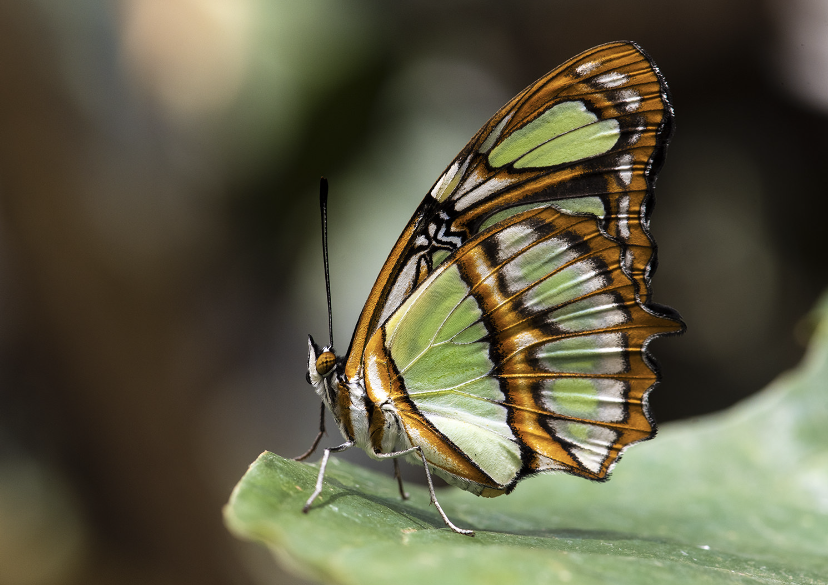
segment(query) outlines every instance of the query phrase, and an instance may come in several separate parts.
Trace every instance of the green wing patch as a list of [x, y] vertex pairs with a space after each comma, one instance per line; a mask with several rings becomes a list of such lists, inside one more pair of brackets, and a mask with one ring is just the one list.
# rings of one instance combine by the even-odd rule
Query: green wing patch
[[[623, 448], [653, 433], [645, 395], [657, 379], [644, 355], [647, 342], [656, 335], [681, 330], [681, 323], [644, 309], [635, 296], [635, 285], [620, 267], [621, 245], [602, 234], [594, 217], [566, 215], [551, 207], [531, 208], [514, 213], [471, 240], [422, 283], [384, 324], [385, 349], [392, 358], [407, 399], [444, 438], [503, 488], [534, 472], [561, 469], [598, 479], [606, 475]], [[417, 435], [409, 437], [416, 446]]]

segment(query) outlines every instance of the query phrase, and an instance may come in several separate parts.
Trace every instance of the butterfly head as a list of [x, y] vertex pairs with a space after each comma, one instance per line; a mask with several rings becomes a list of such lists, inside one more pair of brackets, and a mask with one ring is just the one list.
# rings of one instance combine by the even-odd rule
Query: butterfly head
[[313, 338], [309, 335], [308, 342], [308, 368], [306, 376], [307, 381], [313, 385], [318, 395], [324, 396], [325, 392], [326, 380], [329, 387], [332, 383], [330, 379], [336, 369], [337, 359], [332, 347], [321, 347], [314, 342]]

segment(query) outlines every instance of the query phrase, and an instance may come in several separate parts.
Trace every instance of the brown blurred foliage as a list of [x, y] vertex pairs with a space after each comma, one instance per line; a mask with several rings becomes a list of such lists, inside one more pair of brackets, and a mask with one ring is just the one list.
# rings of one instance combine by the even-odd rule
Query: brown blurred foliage
[[[657, 343], [666, 381], [652, 398], [660, 420], [694, 416], [729, 406], [796, 362], [802, 349], [792, 332], [826, 283], [822, 219], [826, 213], [823, 172], [828, 146], [827, 106], [797, 86], [826, 64], [807, 51], [784, 50], [798, 44], [797, 14], [809, 14], [819, 2], [704, 1], [677, 5], [641, 0], [630, 2], [428, 2], [269, 3], [192, 0], [55, 3], [8, 0], [0, 4], [0, 353], [0, 513], [19, 514], [0, 526], [0, 539], [32, 554], [14, 557], [19, 583], [265, 583], [291, 579], [233, 540], [221, 523], [221, 507], [247, 464], [266, 448], [288, 456], [302, 451], [315, 433], [316, 402], [304, 385], [304, 333], [325, 331], [324, 307], [303, 286], [322, 287], [318, 256], [318, 223], [314, 191], [320, 174], [331, 176], [334, 259], [342, 274], [377, 271], [359, 249], [347, 249], [346, 233], [360, 232], [371, 243], [374, 226], [387, 223], [396, 233], [415, 206], [406, 200], [392, 220], [354, 186], [370, 182], [385, 150], [418, 173], [416, 182], [388, 177], [402, 191], [424, 194], [443, 167], [401, 156], [393, 120], [409, 115], [412, 129], [460, 124], [467, 138], [508, 97], [569, 56], [602, 42], [625, 38], [639, 42], [659, 63], [673, 90], [678, 130], [660, 181], [653, 230], [660, 244], [661, 267], [655, 279], [656, 299], [680, 309], [690, 327], [685, 337]], [[462, 83], [431, 78], [435, 61], [469, 74]], [[357, 307], [363, 302], [334, 272], [334, 295]], [[17, 503], [44, 511], [33, 530]], [[353, 310], [336, 333], [344, 348]], [[421, 81], [397, 101], [403, 78]], [[463, 143], [444, 145], [443, 166]], [[25, 548], [14, 529], [34, 539]]]

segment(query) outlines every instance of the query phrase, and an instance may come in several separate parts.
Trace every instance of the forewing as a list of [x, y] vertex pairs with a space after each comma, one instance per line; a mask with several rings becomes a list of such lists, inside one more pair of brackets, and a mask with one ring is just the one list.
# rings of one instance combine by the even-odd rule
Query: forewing
[[568, 215], [549, 207], [518, 212], [471, 239], [421, 284], [370, 339], [365, 354], [365, 381], [369, 397], [375, 404], [392, 403], [412, 443], [422, 446], [430, 462], [436, 467], [485, 488], [508, 490], [522, 477], [542, 471], [559, 470], [599, 480], [605, 478], [625, 447], [653, 436], [654, 428], [647, 404], [647, 394], [658, 378], [646, 347], [654, 336], [682, 331], [683, 325], [674, 313], [646, 308], [637, 297], [635, 284], [621, 267], [621, 244], [602, 233], [593, 217]]
[[349, 352], [346, 374], [357, 374], [366, 340], [451, 253], [492, 225], [516, 213], [553, 204], [567, 213], [590, 214], [599, 218], [600, 229], [620, 242], [621, 268], [629, 275], [641, 303], [648, 304], [650, 275], [656, 250], [648, 231], [649, 209], [653, 185], [671, 130], [672, 113], [664, 80], [648, 56], [633, 43], [621, 42], [598, 46], [568, 61], [530, 86], [501, 109], [476, 135], [441, 176], [412, 217], [382, 269], [359, 320]]

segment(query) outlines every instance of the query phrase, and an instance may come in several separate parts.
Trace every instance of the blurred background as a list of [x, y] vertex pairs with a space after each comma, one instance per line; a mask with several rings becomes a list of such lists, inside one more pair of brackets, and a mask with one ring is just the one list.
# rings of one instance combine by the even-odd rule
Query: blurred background
[[[659, 422], [719, 411], [755, 392], [801, 358], [809, 330], [807, 313], [828, 281], [824, 248], [828, 138], [828, 0], [701, 0], [667, 4], [659, 0], [478, 2], [347, 0], [5, 0], [0, 5], [0, 585], [301, 583], [275, 567], [263, 549], [233, 540], [221, 523], [221, 507], [249, 463], [264, 449], [291, 457], [307, 449], [317, 430], [318, 402], [305, 380], [307, 333], [327, 338], [318, 210], [318, 179], [330, 177], [330, 241], [336, 346], [343, 352], [371, 284], [398, 233], [433, 182], [471, 136], [510, 97], [566, 59], [604, 41], [635, 40], [653, 56], [671, 85], [678, 129], [659, 180], [652, 230], [659, 244], [660, 266], [654, 280], [655, 300], [678, 308], [688, 324], [687, 335], [654, 343], [665, 380], [651, 398]], [[346, 456], [367, 463], [361, 451]], [[339, 441], [334, 428], [325, 444]]]

